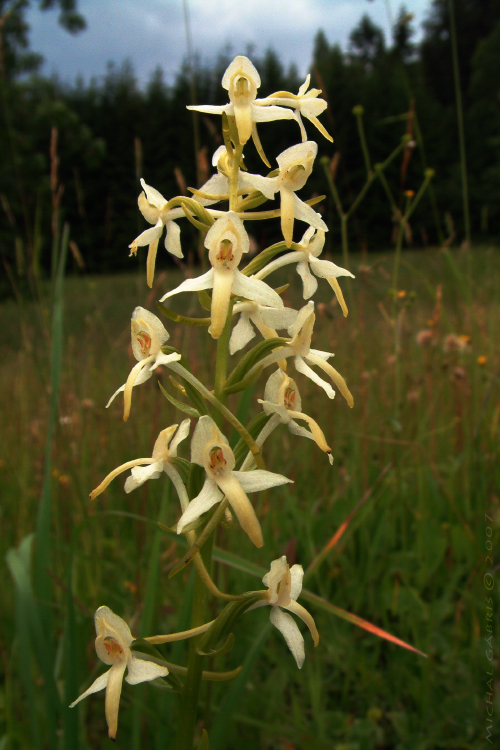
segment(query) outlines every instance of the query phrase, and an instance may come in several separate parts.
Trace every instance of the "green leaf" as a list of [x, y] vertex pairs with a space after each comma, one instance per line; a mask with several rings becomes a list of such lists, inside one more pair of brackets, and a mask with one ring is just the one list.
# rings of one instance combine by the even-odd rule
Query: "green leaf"
[[265, 339], [258, 344], [245, 354], [228, 378], [225, 385], [225, 389], [230, 387], [243, 380], [252, 367], [258, 363], [262, 359], [273, 350], [281, 346], [285, 346], [289, 343], [287, 339], [276, 337], [269, 339]]
[[200, 414], [196, 409], [182, 402], [169, 394], [158, 380], [158, 384], [163, 394], [167, 400], [179, 410], [191, 417], [199, 418]]
[[283, 240], [265, 249], [255, 257], [252, 260], [242, 271], [243, 275], [250, 276], [257, 272], [268, 262], [281, 252], [286, 250], [290, 251]]
[[228, 387], [224, 387], [224, 393], [229, 395], [242, 391], [246, 391], [251, 388], [257, 381], [262, 371], [262, 368], [258, 368], [256, 371], [248, 375], [238, 382]]
[[213, 657], [220, 656], [224, 655], [228, 653], [232, 650], [234, 643], [234, 633], [229, 633], [225, 642], [221, 648], [214, 650], [210, 650], [206, 652], [202, 651], [199, 646], [196, 650], [200, 656], [209, 656]]
[[207, 233], [210, 227], [194, 218], [189, 211], [185, 201], [184, 200], [181, 204], [182, 209], [186, 217], [194, 227], [204, 233]]
[[241, 600], [228, 603], [223, 610], [203, 636], [202, 635], [196, 649], [200, 655], [209, 654], [212, 650], [233, 628], [235, 622], [248, 608], [262, 599], [262, 592], [251, 591], [244, 594]]
[[209, 327], [211, 320], [210, 318], [195, 318], [181, 315], [171, 310], [159, 302], [156, 302], [156, 306], [159, 312], [171, 320], [177, 323], [191, 326], [202, 327]]
[[211, 307], [212, 299], [209, 293], [205, 290], [199, 290], [198, 293], [198, 298], [201, 305], [207, 311], [211, 312]]
[[[181, 375], [181, 379], [187, 396], [197, 411], [199, 416], [210, 415], [209, 411], [201, 394], [187, 381]], [[179, 353], [177, 349], [173, 347], [165, 346], [160, 348], [164, 354]], [[188, 372], [192, 374], [189, 365], [182, 355], [179, 362]]]

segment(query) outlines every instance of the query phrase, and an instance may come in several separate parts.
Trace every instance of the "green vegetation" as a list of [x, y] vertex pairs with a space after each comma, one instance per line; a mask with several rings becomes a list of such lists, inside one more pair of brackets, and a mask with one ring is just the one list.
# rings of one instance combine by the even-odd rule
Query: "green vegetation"
[[[267, 616], [260, 610], [246, 614], [234, 647], [220, 668], [230, 669], [258, 658], [250, 674], [236, 680], [231, 689], [209, 682], [202, 693], [205, 716], [210, 717], [214, 747], [271, 748], [482, 748], [485, 734], [484, 698], [487, 661], [480, 641], [487, 634], [483, 579], [485, 553], [485, 510], [492, 519], [493, 547], [498, 546], [500, 520], [498, 451], [500, 422], [498, 337], [500, 264], [496, 248], [475, 247], [468, 264], [465, 254], [434, 250], [403, 254], [396, 302], [400, 332], [400, 403], [395, 403], [394, 332], [390, 323], [393, 255], [353, 256], [352, 299], [348, 321], [341, 318], [326, 284], [319, 287], [318, 315], [324, 319], [316, 346], [333, 352], [356, 400], [352, 412], [340, 398], [333, 405], [302, 377], [298, 382], [310, 415], [332, 414], [322, 421], [335, 457], [333, 468], [313, 443], [307, 445], [284, 430], [270, 446], [267, 465], [295, 479], [294, 493], [280, 487], [257, 502], [269, 553], [312, 561], [369, 489], [374, 489], [340, 540], [311, 576], [306, 586], [331, 602], [373, 623], [429, 654], [425, 660], [310, 605], [322, 637], [317, 651], [306, 641], [307, 659], [300, 675], [282, 639], [267, 628]], [[92, 612], [105, 603], [131, 623], [133, 634], [167, 632], [188, 627], [189, 567], [169, 581], [168, 574], [183, 553], [179, 541], [155, 527], [156, 519], [170, 526], [178, 520], [177, 503], [170, 503], [168, 481], [148, 482], [140, 491], [125, 496], [119, 480], [91, 505], [87, 495], [115, 465], [138, 455], [149, 455], [158, 430], [185, 417], [164, 400], [160, 410], [154, 379], [134, 392], [134, 410], [125, 426], [118, 398], [107, 413], [103, 405], [129, 372], [129, 318], [137, 302], [155, 311], [154, 300], [179, 282], [179, 272], [159, 278], [154, 290], [146, 289], [144, 273], [127, 275], [66, 279], [62, 379], [51, 470], [50, 601], [47, 608], [20, 588], [20, 563], [16, 598], [6, 570], [1, 616], [4, 683], [1, 696], [0, 739], [6, 748], [107, 747], [102, 694], [93, 697], [80, 706], [81, 726], [64, 707], [97, 675]], [[5, 416], [1, 453], [3, 556], [34, 530], [43, 480], [50, 393], [49, 340], [50, 302], [45, 305], [5, 303], [2, 307], [1, 411]], [[124, 690], [118, 744], [125, 748], [168, 748], [178, 700], [148, 686]], [[180, 334], [178, 326], [166, 320], [173, 345], [195, 352], [201, 375], [211, 371], [206, 336], [196, 328]], [[224, 529], [224, 547], [259, 564], [259, 553], [246, 538]], [[250, 589], [259, 580], [218, 562], [214, 578], [224, 591], [245, 575]], [[187, 315], [203, 315], [203, 309], [179, 297], [171, 307]], [[169, 660], [183, 663], [185, 644], [165, 649]], [[12, 564], [27, 554], [26, 541]], [[277, 281], [285, 283], [292, 271], [286, 269]], [[248, 415], [254, 415], [259, 383]], [[165, 369], [159, 380], [170, 386]]]

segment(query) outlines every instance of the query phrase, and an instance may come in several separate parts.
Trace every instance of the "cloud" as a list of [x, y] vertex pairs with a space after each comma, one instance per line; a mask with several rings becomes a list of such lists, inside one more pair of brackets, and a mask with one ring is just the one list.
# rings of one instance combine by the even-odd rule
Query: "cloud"
[[[139, 82], [144, 85], [157, 65], [163, 69], [167, 82], [172, 83], [186, 53], [187, 47], [182, 0], [80, 0], [78, 7], [87, 20], [87, 30], [76, 36], [70, 35], [58, 26], [56, 11], [40, 12], [35, 6], [28, 11], [27, 18], [31, 28], [30, 38], [32, 49], [43, 54], [46, 61], [43, 72], [49, 74], [56, 71], [63, 80], [72, 82], [80, 74], [86, 79], [105, 74], [107, 61], [113, 60], [118, 63], [128, 58], [132, 61]], [[249, 0], [240, 3], [234, 0], [189, 0], [189, 12], [191, 35], [194, 49], [205, 62], [211, 62], [228, 43], [236, 54], [252, 43], [258, 55], [273, 46], [286, 66], [295, 61], [301, 74], [305, 75], [310, 64], [315, 34], [320, 28], [324, 30], [330, 43], [338, 43], [345, 49], [351, 31], [364, 13], [369, 13], [375, 23], [383, 27], [386, 37], [390, 34], [385, 2], [368, 3], [364, 0]], [[421, 20], [428, 5], [428, 0], [406, 0], [407, 9], [415, 13], [417, 22]]]

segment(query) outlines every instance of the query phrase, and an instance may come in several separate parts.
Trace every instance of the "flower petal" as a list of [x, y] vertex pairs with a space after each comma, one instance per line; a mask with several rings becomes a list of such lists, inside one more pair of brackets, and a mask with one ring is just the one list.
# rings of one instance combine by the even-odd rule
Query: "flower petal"
[[245, 313], [242, 313], [238, 322], [232, 331], [229, 346], [229, 350], [231, 355], [243, 348], [256, 334], [250, 322], [249, 314]]
[[180, 425], [172, 440], [172, 441], [169, 447], [169, 454], [172, 458], [177, 456], [177, 449], [180, 443], [186, 439], [189, 435], [190, 430], [191, 426], [191, 420], [187, 417]]
[[307, 223], [316, 228], [324, 231], [328, 231], [328, 227], [323, 220], [320, 214], [316, 212], [313, 208], [298, 198], [298, 196], [294, 194], [294, 214], [296, 219]]
[[127, 479], [124, 486], [125, 492], [129, 493], [143, 484], [148, 480], [159, 478], [163, 470], [163, 461], [157, 461], [145, 467], [133, 467], [131, 474]]
[[69, 707], [71, 708], [73, 707], [89, 695], [97, 692], [105, 688], [107, 684], [110, 670], [107, 670], [104, 674], [100, 675], [84, 693], [79, 696], [76, 700], [71, 703]]
[[249, 278], [243, 274], [237, 269], [234, 270], [234, 278], [232, 288], [233, 294], [258, 302], [263, 305], [276, 308], [284, 308], [284, 303], [280, 296], [268, 285], [264, 282], [254, 278]]
[[298, 314], [296, 310], [288, 308], [261, 307], [258, 312], [259, 317], [261, 318], [265, 325], [277, 330], [288, 329], [293, 324]]
[[99, 637], [103, 638], [110, 637], [116, 639], [124, 649], [129, 647], [133, 640], [133, 636], [127, 623], [121, 617], [117, 615], [107, 606], [100, 606], [96, 611], [94, 617], [96, 633]]
[[306, 359], [313, 364], [315, 364], [320, 367], [323, 371], [327, 373], [338, 388], [351, 408], [353, 407], [354, 403], [353, 397], [348, 388], [345, 380], [338, 371], [322, 358], [310, 351]]
[[138, 362], [132, 369], [128, 377], [124, 387], [124, 412], [123, 417], [124, 421], [127, 421], [130, 414], [132, 395], [132, 389], [139, 379], [139, 376], [144, 372], [149, 373], [148, 377], [151, 377], [151, 371], [149, 366], [154, 361], [154, 357], [150, 356]]
[[294, 481], [282, 475], [264, 470], [257, 469], [252, 471], [234, 471], [231, 473], [235, 476], [245, 492], [253, 492], [262, 491], [269, 488], [282, 485], [288, 483], [292, 483]]
[[316, 276], [323, 278], [335, 278], [343, 276], [347, 276], [353, 278], [355, 278], [351, 272], [329, 261], [322, 260], [312, 257], [310, 259], [311, 269]]
[[167, 667], [159, 665], [154, 662], [138, 658], [136, 655], [132, 654], [128, 663], [128, 673], [125, 679], [129, 684], [134, 685], [168, 675], [169, 671]]
[[296, 661], [298, 668], [301, 669], [305, 659], [304, 639], [297, 625], [291, 616], [284, 612], [278, 606], [273, 606], [270, 615], [270, 619], [272, 623], [282, 634], [288, 646]]
[[159, 239], [158, 237], [152, 241], [149, 246], [147, 258], [147, 277], [146, 277], [148, 286], [152, 288], [153, 284], [155, 268], [155, 264], [156, 260]]
[[263, 539], [260, 525], [254, 509], [241, 484], [238, 480], [240, 475], [246, 472], [231, 472], [217, 477], [217, 483], [219, 487], [226, 496], [234, 511], [242, 528], [247, 534], [255, 546], [259, 548], [263, 546]]
[[272, 200], [278, 188], [277, 185], [276, 178], [269, 178], [254, 174], [248, 173], [242, 173], [238, 183], [243, 188], [249, 188], [261, 192], [264, 196], [270, 200]]
[[231, 115], [233, 114], [233, 105], [231, 104], [221, 106], [213, 105], [198, 105], [196, 106], [190, 105], [186, 107], [188, 110], [195, 111], [212, 114], [221, 114], [225, 112], [226, 114]]
[[310, 631], [314, 641], [314, 645], [317, 646], [319, 642], [319, 635], [313, 618], [308, 611], [297, 602], [292, 599], [292, 601], [284, 607], [295, 614], [306, 624]]
[[254, 122], [271, 121], [285, 119], [295, 119], [293, 111], [277, 106], [272, 105], [270, 106], [257, 106], [252, 103], [252, 118]]
[[219, 338], [224, 328], [226, 322], [235, 272], [237, 274], [237, 269], [234, 271], [228, 268], [213, 268], [213, 289], [211, 309], [211, 324], [208, 330], [211, 336], [215, 339]]
[[163, 223], [161, 219], [158, 219], [157, 223], [154, 227], [147, 229], [143, 232], [133, 241], [129, 247], [136, 246], [141, 246], [148, 245], [156, 240], [159, 240], [163, 230]]
[[329, 383], [320, 378], [314, 370], [306, 364], [306, 361], [300, 356], [295, 356], [295, 369], [310, 379], [315, 383], [324, 389], [330, 399], [335, 398], [335, 392]]
[[288, 428], [291, 433], [297, 436], [299, 436], [314, 440], [314, 437], [311, 432], [297, 424], [294, 420], [289, 418], [288, 424]]
[[281, 207], [281, 227], [284, 239], [287, 247], [291, 247], [293, 239], [293, 232], [295, 213], [295, 201], [296, 197], [294, 192], [289, 188], [282, 186], [280, 187]]
[[158, 191], [145, 183], [144, 179], [141, 178], [140, 182], [146, 196], [148, 202], [153, 205], [158, 209], [162, 209], [167, 202], [163, 195]]
[[223, 496], [214, 481], [207, 477], [203, 487], [199, 495], [190, 502], [188, 507], [181, 517], [177, 525], [177, 533], [181, 533], [183, 528], [197, 519], [217, 503], [221, 501]]
[[191, 279], [187, 279], [174, 289], [164, 295], [161, 299], [162, 303], [166, 299], [178, 293], [189, 291], [197, 291], [212, 288], [213, 284], [213, 276], [214, 270], [213, 268], [204, 274], [198, 277]]
[[302, 589], [302, 584], [304, 575], [304, 571], [302, 565], [298, 564], [294, 564], [290, 569], [291, 579], [291, 583], [290, 596], [292, 600], [296, 600], [300, 594]]
[[118, 722], [119, 703], [121, 694], [123, 678], [127, 662], [125, 661], [114, 664], [109, 671], [108, 681], [106, 687], [105, 710], [108, 727], [108, 733], [110, 738], [114, 740], [116, 737]]
[[179, 258], [184, 258], [180, 240], [180, 227], [172, 220], [166, 221], [166, 228], [165, 247], [169, 253]]
[[304, 262], [299, 262], [296, 268], [297, 272], [302, 279], [303, 285], [303, 295], [304, 299], [308, 299], [313, 296], [316, 291], [318, 286], [318, 282], [310, 272], [308, 263]]
[[228, 445], [228, 440], [220, 431], [211, 417], [204, 415], [197, 422], [191, 441], [191, 462], [204, 467], [204, 454], [205, 446], [209, 443], [223, 445]]

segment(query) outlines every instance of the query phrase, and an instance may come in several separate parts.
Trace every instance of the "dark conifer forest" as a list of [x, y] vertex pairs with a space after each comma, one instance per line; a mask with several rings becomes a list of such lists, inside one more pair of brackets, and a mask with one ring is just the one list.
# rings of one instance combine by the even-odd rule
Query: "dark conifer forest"
[[[220, 79], [232, 55], [246, 51], [222, 52], [210, 69], [196, 63], [193, 77], [186, 62], [170, 87], [164, 83], [160, 60], [146, 87], [138, 87], [131, 64], [109, 64], [104, 77], [70, 85], [39, 75], [40, 57], [28, 48], [25, 15], [29, 0], [24, 0], [9, 14], [10, 1], [0, 0], [2, 116], [0, 120], [0, 250], [6, 270], [19, 273], [35, 259], [41, 269], [50, 270], [53, 208], [57, 202], [62, 220], [69, 223], [74, 244], [73, 263], [88, 272], [112, 272], [130, 268], [127, 246], [145, 226], [136, 206], [140, 176], [168, 198], [200, 185], [212, 173], [211, 156], [220, 143], [218, 122], [206, 114], [199, 116], [199, 151], [193, 149], [193, 114], [185, 109], [195, 95], [197, 103], [222, 104]], [[414, 44], [414, 23], [402, 6], [391, 39], [365, 15], [351, 34], [347, 52], [330, 42], [321, 28], [317, 33], [310, 68], [312, 86], [321, 89], [329, 107], [320, 118], [334, 138], [333, 145], [319, 138], [318, 164], [308, 186], [317, 194], [328, 195], [320, 209], [330, 225], [329, 250], [334, 253], [340, 248], [340, 230], [324, 171], [319, 166], [320, 157], [328, 157], [339, 194], [348, 205], [366, 180], [365, 164], [352, 109], [363, 106], [363, 123], [372, 164], [383, 161], [407, 133], [413, 139], [387, 171], [387, 179], [401, 206], [407, 190], [419, 190], [426, 167], [435, 170], [434, 179], [413, 217], [406, 245], [419, 249], [448, 242], [459, 246], [465, 238], [462, 180], [448, 0], [433, 0], [429, 8], [422, 42]], [[464, 128], [471, 235], [475, 242], [496, 242], [500, 233], [500, 0], [454, 0], [455, 22]], [[394, 219], [382, 185], [376, 181], [349, 228], [351, 249], [366, 251], [389, 248], [393, 239]], [[302, 82], [294, 65], [287, 70], [271, 48], [261, 56], [251, 56], [262, 77], [261, 96], [283, 89], [296, 93]], [[60, 22], [71, 32], [85, 31], [74, 0], [44, 0], [42, 7], [60, 6]], [[260, 134], [265, 151], [274, 156], [300, 134], [295, 123], [282, 122], [282, 142], [269, 142], [264, 127]], [[251, 172], [262, 169], [250, 143], [246, 162]], [[311, 125], [307, 137], [317, 139]]]

